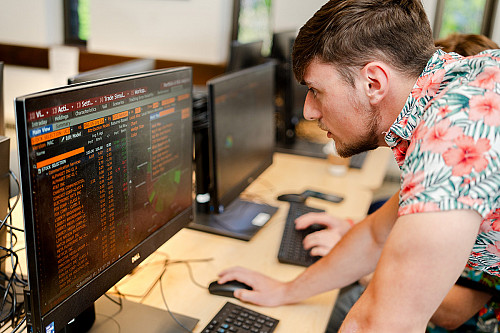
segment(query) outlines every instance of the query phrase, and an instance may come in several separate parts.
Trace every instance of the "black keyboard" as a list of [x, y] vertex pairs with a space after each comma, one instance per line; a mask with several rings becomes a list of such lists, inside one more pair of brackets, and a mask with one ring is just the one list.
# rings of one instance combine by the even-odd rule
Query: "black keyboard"
[[299, 230], [295, 229], [295, 219], [302, 215], [311, 212], [324, 212], [324, 210], [319, 209], [304, 205], [305, 204], [291, 202], [283, 233], [280, 247], [278, 257], [279, 262], [284, 263], [308, 267], [320, 258], [311, 256], [308, 251], [303, 248], [302, 242], [305, 236], [315, 231], [322, 229], [322, 227], [312, 226], [304, 230]]
[[208, 325], [200, 332], [205, 333], [244, 333], [248, 332], [255, 333], [270, 333], [274, 331], [279, 321], [279, 320], [230, 302], [227, 302], [219, 312], [214, 317]]

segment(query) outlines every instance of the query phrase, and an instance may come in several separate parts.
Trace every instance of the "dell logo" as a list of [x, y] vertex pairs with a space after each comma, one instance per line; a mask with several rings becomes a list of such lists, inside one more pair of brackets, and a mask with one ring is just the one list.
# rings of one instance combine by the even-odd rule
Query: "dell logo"
[[132, 264], [136, 262], [136, 261], [140, 259], [140, 253], [138, 253], [134, 255], [131, 260], [132, 262]]

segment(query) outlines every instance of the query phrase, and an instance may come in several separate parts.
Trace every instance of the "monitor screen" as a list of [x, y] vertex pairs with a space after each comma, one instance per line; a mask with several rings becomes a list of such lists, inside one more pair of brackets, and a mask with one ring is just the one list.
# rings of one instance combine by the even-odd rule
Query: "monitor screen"
[[264, 64], [208, 81], [209, 95], [209, 113], [211, 128], [213, 158], [212, 163], [215, 207], [223, 207], [228, 205], [260, 174], [272, 163], [275, 141], [274, 110], [274, 62]]
[[142, 72], [154, 70], [157, 62], [153, 59], [135, 59], [128, 61], [124, 62], [113, 65], [102, 67], [92, 70], [80, 73], [72, 77], [68, 78], [68, 84], [80, 83], [95, 80], [104, 79], [124, 75]]
[[285, 31], [277, 32], [273, 33], [271, 51], [270, 57], [279, 61], [283, 63], [291, 63], [291, 54], [292, 48], [295, 38], [297, 34], [294, 30]]
[[262, 48], [263, 42], [259, 41], [243, 43], [234, 40], [231, 44], [229, 61], [225, 72], [231, 72], [240, 70], [261, 64], [265, 62], [266, 60], [262, 53]]
[[192, 197], [192, 70], [188, 66], [139, 74], [108, 80], [69, 86], [16, 98], [16, 115], [20, 164], [30, 297], [28, 309], [28, 320], [36, 332], [57, 332], [178, 231], [193, 219]]

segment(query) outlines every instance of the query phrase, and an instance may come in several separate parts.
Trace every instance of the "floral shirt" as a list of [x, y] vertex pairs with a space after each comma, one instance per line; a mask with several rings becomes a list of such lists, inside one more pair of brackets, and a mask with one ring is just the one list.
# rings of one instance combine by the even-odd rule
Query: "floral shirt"
[[430, 212], [463, 209], [476, 210], [483, 218], [478, 236], [468, 262], [468, 268], [482, 271], [494, 276], [500, 276], [500, 200], [500, 50], [490, 50], [471, 57], [463, 57], [453, 53], [448, 53], [438, 50], [430, 60], [414, 86], [400, 114], [384, 138], [391, 148], [402, 171], [402, 180], [399, 204], [399, 215], [421, 212]]
[[[461, 278], [485, 285], [493, 290], [500, 290], [500, 88], [500, 50], [485, 51], [475, 56], [465, 58], [454, 53], [448, 53], [438, 50], [430, 60], [414, 86], [402, 111], [384, 138], [391, 148], [402, 171], [402, 181], [399, 204], [399, 215], [460, 209], [471, 209], [477, 211], [483, 218], [477, 238], [465, 270]], [[499, 332], [500, 302], [497, 292], [492, 292], [494, 296], [483, 309], [455, 332]], [[442, 328], [429, 326], [426, 332], [433, 333], [448, 332]]]

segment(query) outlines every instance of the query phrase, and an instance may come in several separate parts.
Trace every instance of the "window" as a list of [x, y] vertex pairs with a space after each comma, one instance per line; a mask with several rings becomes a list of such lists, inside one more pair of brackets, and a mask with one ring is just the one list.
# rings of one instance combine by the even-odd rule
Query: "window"
[[499, 0], [438, 0], [437, 5], [434, 32], [434, 38], [444, 38], [453, 33], [482, 34], [491, 38], [493, 23], [494, 13]]
[[254, 42], [259, 40], [263, 40], [263, 54], [268, 55], [269, 54], [272, 41], [271, 10], [271, 0], [234, 0], [233, 34], [232, 39], [242, 43]]
[[89, 24], [90, 20], [89, 13], [89, 0], [64, 0], [65, 30], [65, 43], [72, 45], [85, 45], [89, 34]]

